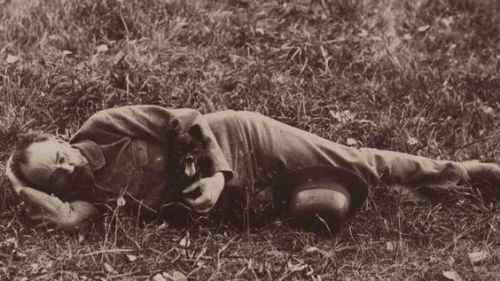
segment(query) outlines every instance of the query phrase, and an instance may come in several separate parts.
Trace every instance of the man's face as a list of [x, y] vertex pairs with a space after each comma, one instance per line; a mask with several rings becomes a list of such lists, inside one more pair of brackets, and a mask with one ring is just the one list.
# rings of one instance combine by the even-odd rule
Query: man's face
[[32, 182], [40, 186], [46, 187], [55, 190], [59, 190], [70, 187], [74, 179], [75, 172], [88, 165], [87, 161], [78, 149], [71, 146], [66, 142], [58, 139], [54, 137], [45, 141], [34, 143], [29, 146], [26, 151], [28, 160], [26, 164], [21, 167], [27, 178]]

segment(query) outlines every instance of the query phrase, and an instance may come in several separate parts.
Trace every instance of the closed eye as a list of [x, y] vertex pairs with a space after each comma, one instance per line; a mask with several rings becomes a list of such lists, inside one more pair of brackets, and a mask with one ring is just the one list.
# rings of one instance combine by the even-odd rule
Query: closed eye
[[60, 165], [60, 164], [64, 164], [66, 162], [66, 158], [64, 154], [59, 151], [56, 154], [56, 163]]

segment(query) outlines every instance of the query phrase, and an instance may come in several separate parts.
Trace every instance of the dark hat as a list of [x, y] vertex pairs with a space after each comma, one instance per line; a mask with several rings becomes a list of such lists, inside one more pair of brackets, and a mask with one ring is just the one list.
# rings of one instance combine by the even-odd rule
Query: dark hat
[[277, 199], [280, 200], [288, 201], [288, 197], [292, 191], [299, 189], [304, 190], [319, 188], [323, 188], [328, 189], [338, 187], [342, 187], [348, 191], [350, 199], [349, 207], [349, 211], [352, 212], [363, 204], [367, 197], [368, 193], [368, 185], [362, 178], [353, 172], [343, 168], [321, 165], [323, 166], [310, 166], [293, 171], [281, 177], [277, 183]]

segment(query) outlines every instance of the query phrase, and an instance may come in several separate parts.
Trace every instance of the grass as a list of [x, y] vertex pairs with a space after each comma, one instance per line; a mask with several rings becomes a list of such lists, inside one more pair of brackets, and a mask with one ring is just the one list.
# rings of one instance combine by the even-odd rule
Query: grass
[[[500, 65], [500, 2], [492, 0], [397, 1], [326, 0], [262, 1], [258, 0], [194, 1], [169, 0], [125, 1], [56, 0], [52, 1], [0, 1], [0, 157], [4, 164], [18, 133], [39, 129], [69, 137], [89, 115], [100, 109], [129, 104], [150, 103], [173, 107], [192, 107], [204, 112], [226, 109], [254, 110], [338, 142], [401, 151], [443, 159], [499, 159]], [[389, 187], [375, 187], [363, 208], [335, 238], [296, 232], [279, 223], [257, 230], [241, 231], [222, 226], [205, 227], [194, 225], [181, 231], [157, 224], [146, 224], [111, 215], [81, 231], [73, 233], [31, 228], [24, 223], [19, 202], [8, 188], [8, 179], [1, 175], [0, 240], [0, 280], [144, 280], [164, 271], [179, 280], [180, 272], [191, 280], [446, 280], [442, 271], [455, 271], [465, 280], [500, 280], [500, 218], [498, 204], [483, 205], [475, 194], [465, 195], [442, 203], [412, 202], [400, 190]], [[487, 250], [492, 256], [479, 264], [470, 264], [468, 253]], [[127, 254], [138, 258], [129, 262]]]

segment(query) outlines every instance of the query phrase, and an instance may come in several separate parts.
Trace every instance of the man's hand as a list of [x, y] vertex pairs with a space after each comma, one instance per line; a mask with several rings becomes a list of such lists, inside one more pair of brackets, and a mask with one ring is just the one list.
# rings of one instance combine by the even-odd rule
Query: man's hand
[[[186, 202], [191, 206], [193, 210], [199, 213], [206, 213], [210, 211], [215, 205], [223, 189], [225, 182], [224, 176], [222, 172], [218, 172], [213, 175], [214, 176], [203, 178], [195, 182], [182, 191], [185, 196]], [[189, 197], [188, 194], [196, 192], [200, 195], [194, 198]]]

